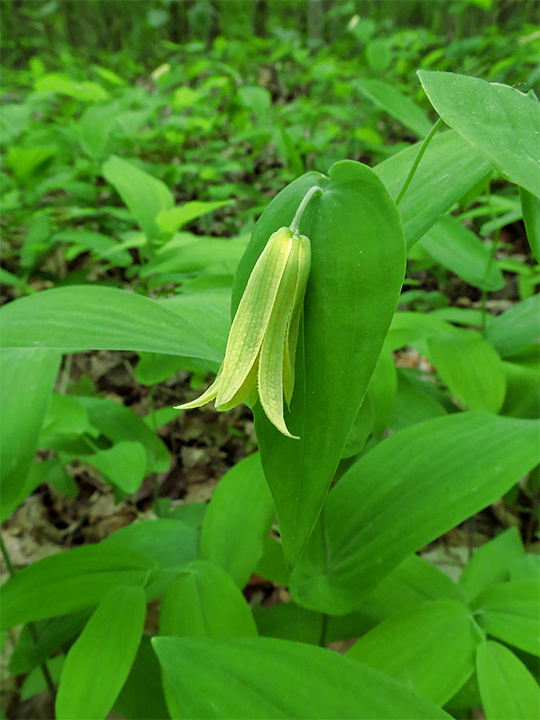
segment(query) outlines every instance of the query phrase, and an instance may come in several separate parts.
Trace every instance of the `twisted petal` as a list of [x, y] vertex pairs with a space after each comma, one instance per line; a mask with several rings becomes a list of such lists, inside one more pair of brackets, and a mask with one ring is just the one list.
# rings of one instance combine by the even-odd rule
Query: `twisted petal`
[[236, 395], [256, 363], [272, 312], [281, 281], [292, 248], [291, 231], [287, 228], [281, 228], [272, 235], [253, 269], [233, 322], [229, 336], [223, 366], [223, 379], [215, 402], [218, 409], [225, 409]]
[[291, 239], [293, 247], [288, 259], [280, 284], [266, 333], [261, 348], [259, 364], [259, 394], [262, 406], [269, 420], [286, 436], [298, 439], [289, 432], [285, 424], [283, 403], [284, 387], [284, 366], [287, 361], [286, 375], [289, 388], [294, 384], [294, 368], [290, 358], [285, 359], [285, 348], [288, 348], [288, 339], [291, 322], [295, 309], [295, 298], [297, 302], [300, 298], [297, 293], [300, 277], [305, 272], [305, 261], [300, 263], [301, 255], [304, 256], [306, 244], [300, 236], [296, 236]]

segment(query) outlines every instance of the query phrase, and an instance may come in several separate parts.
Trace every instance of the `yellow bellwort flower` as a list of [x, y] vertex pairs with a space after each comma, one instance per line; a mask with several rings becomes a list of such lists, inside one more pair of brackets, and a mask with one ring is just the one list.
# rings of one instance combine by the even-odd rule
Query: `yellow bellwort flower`
[[294, 364], [305, 291], [310, 270], [311, 248], [309, 238], [298, 233], [298, 223], [306, 204], [315, 192], [321, 192], [319, 188], [313, 188], [304, 199], [290, 227], [283, 227], [273, 233], [252, 271], [232, 324], [228, 339], [224, 360], [213, 383], [203, 395], [194, 401], [177, 406], [178, 410], [195, 408], [215, 399], [216, 410], [225, 411], [243, 402], [252, 407], [259, 398], [266, 416], [279, 431], [290, 438], [299, 439], [288, 431], [284, 418], [284, 398], [289, 406], [294, 388]]

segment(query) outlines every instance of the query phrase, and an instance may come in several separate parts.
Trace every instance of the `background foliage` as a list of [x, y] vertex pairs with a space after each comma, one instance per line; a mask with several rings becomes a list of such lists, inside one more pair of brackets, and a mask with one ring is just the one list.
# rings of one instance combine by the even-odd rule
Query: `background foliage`
[[[537, 166], [521, 160], [535, 137], [540, 43], [535, 0], [277, 1], [273, 0], [3, 1], [0, 16], [3, 43], [1, 127], [2, 259], [2, 488], [3, 552], [11, 578], [4, 590], [2, 620], [10, 673], [1, 704], [6, 717], [50, 717], [57, 679], [56, 717], [105, 717], [111, 708], [128, 718], [210, 717], [215, 697], [221, 697], [220, 717], [275, 716], [278, 699], [283, 716], [469, 717], [481, 705], [488, 719], [533, 717], [538, 697], [538, 447], [539, 224]], [[284, 447], [256, 412], [257, 439], [246, 407], [219, 416], [210, 408], [185, 414], [171, 407], [196, 395], [222, 361], [232, 306], [268, 233], [287, 221], [304, 185], [334, 183], [318, 175], [344, 159], [363, 162], [358, 192], [373, 192], [388, 221], [402, 222], [408, 247], [407, 276], [382, 351], [364, 347], [361, 409], [353, 392], [343, 393], [349, 419], [327, 461], [338, 465], [333, 489], [300, 562], [290, 571], [313, 526], [331, 477], [294, 494], [311, 510], [296, 546], [280, 543], [274, 503], [296, 514], [288, 483], [280, 499]], [[364, 315], [346, 309], [350, 328], [369, 324], [385, 281], [401, 282], [392, 260], [373, 256], [374, 269], [362, 283]], [[438, 113], [452, 129], [436, 134], [402, 198], [404, 180]], [[376, 216], [366, 221], [361, 242], [346, 241], [368, 255], [383, 227]], [[342, 373], [347, 343], [338, 341], [323, 368]], [[332, 313], [344, 312], [353, 290], [342, 283], [329, 303]], [[476, 101], [497, 109], [471, 124]], [[260, 689], [237, 705], [245, 682]], [[352, 194], [346, 205], [362, 218], [363, 209]], [[322, 650], [330, 643], [343, 652], [358, 638], [345, 657]], [[318, 222], [312, 236], [323, 247], [324, 225]], [[207, 667], [213, 667], [213, 694], [206, 693]], [[339, 679], [344, 687], [338, 710], [334, 688]], [[285, 463], [294, 483], [300, 476], [293, 463]], [[189, 657], [191, 675], [175, 670]], [[286, 513], [280, 517], [284, 538], [289, 528]], [[331, 353], [321, 340], [317, 354]]]

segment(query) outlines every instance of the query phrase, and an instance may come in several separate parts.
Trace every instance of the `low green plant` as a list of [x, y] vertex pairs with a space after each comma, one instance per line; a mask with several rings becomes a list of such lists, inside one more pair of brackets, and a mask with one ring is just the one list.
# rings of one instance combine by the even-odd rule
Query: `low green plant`
[[[251, 396], [259, 450], [226, 472], [208, 505], [127, 526], [99, 543], [44, 558], [13, 574], [3, 588], [2, 627], [25, 625], [9, 665], [13, 673], [31, 674], [40, 667], [53, 691], [57, 672], [56, 718], [105, 718], [112, 709], [127, 718], [443, 718], [464, 716], [481, 704], [488, 720], [533, 718], [538, 708], [538, 556], [526, 552], [516, 529], [508, 530], [478, 550], [456, 583], [416, 554], [424, 546], [508, 493], [538, 468], [538, 296], [530, 293], [500, 316], [488, 314], [486, 296], [502, 284], [496, 239], [487, 246], [452, 213], [468, 211], [473, 198], [487, 196], [494, 175], [520, 187], [520, 208], [533, 252], [538, 252], [539, 166], [535, 141], [540, 118], [538, 100], [515, 89], [464, 76], [423, 70], [419, 74], [426, 94], [441, 117], [424, 141], [395, 153], [373, 168], [349, 159], [335, 163], [325, 175], [312, 170], [290, 183], [267, 205], [235, 270], [233, 286], [186, 287], [175, 297], [152, 297], [97, 285], [71, 285], [35, 293], [9, 303], [2, 311], [2, 518], [6, 518], [49, 473], [61, 488], [63, 465], [75, 458], [94, 466], [124, 495], [134, 492], [144, 477], [167, 467], [168, 452], [154, 430], [181, 411], [162, 409], [143, 419], [106, 399], [52, 393], [63, 354], [93, 349], [128, 350], [142, 354], [137, 372], [151, 385], [180, 367], [203, 374], [220, 368], [229, 332], [228, 303], [234, 317], [269, 239], [281, 228], [289, 228], [305, 198], [310, 197], [295, 230], [310, 239], [311, 264], [295, 352], [293, 396], [277, 415]], [[198, 242], [174, 235], [195, 208], [177, 207], [165, 185], [115, 156], [101, 168], [140, 227], [141, 267], [160, 276], [156, 259]], [[476, 310], [437, 306], [430, 312], [396, 311], [410, 248], [416, 263], [434, 261], [477, 287], [482, 301]], [[253, 572], [290, 590], [291, 602], [271, 607], [249, 606], [242, 592]], [[379, 85], [364, 83], [360, 91], [419, 129], [419, 114], [403, 98]], [[392, 352], [412, 346], [430, 361], [434, 373], [395, 368]], [[160, 598], [159, 627], [145, 626], [146, 603]], [[293, 292], [267, 327], [276, 328], [296, 306]], [[283, 403], [278, 369], [273, 364], [271, 400]], [[329, 642], [356, 639], [345, 655], [330, 651]], [[34, 462], [36, 448], [54, 451], [53, 459]], [[252, 379], [237, 390], [241, 401], [253, 387]], [[285, 349], [281, 335], [272, 347], [272, 358]]]

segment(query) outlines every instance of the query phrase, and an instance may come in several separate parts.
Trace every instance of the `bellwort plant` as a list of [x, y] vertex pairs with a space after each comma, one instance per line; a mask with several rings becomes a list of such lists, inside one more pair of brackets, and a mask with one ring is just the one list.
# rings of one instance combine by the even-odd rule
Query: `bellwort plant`
[[[96, 284], [66, 285], [15, 299], [1, 308], [2, 520], [42, 483], [69, 490], [64, 466], [76, 462], [97, 470], [118, 496], [133, 501], [144, 479], [170, 473], [170, 449], [155, 432], [171, 408], [158, 408], [143, 419], [119, 403], [75, 391], [54, 392], [62, 355], [100, 348], [138, 352], [137, 380], [148, 386], [188, 359], [220, 371], [210, 388], [184, 410], [214, 399], [220, 411], [245, 401], [252, 407], [258, 447], [220, 477], [210, 501], [172, 507], [168, 498], [157, 498], [151, 516], [118, 529], [103, 540], [56, 553], [16, 570], [1, 535], [0, 550], [12, 575], [2, 587], [1, 628], [23, 627], [9, 662], [12, 675], [28, 676], [23, 692], [35, 687], [39, 668], [55, 701], [55, 720], [104, 720], [112, 715], [131, 720], [289, 718], [452, 720], [477, 715], [481, 705], [487, 720], [527, 720], [538, 717], [538, 556], [527, 552], [514, 526], [477, 549], [456, 583], [417, 552], [502, 498], [532, 496], [538, 483], [538, 337], [539, 295], [531, 295], [498, 316], [449, 306], [439, 312], [396, 311], [405, 274], [406, 252], [416, 243], [484, 293], [504, 286], [497, 258], [452, 212], [469, 206], [494, 171], [520, 188], [521, 208], [532, 251], [539, 251], [540, 175], [537, 147], [540, 107], [536, 98], [513, 88], [459, 75], [423, 70], [419, 75], [429, 100], [451, 130], [421, 130], [426, 139], [389, 157], [373, 169], [351, 160], [338, 161], [324, 174], [308, 171], [273, 197], [256, 223], [229, 288], [186, 285], [173, 297], [151, 296]], [[170, 261], [185, 238], [174, 237], [179, 209], [166, 185], [123, 160], [108, 158], [101, 171], [124, 197], [148, 245], [165, 247]], [[394, 352], [410, 346], [430, 361], [429, 378], [411, 368], [395, 367]], [[250, 595], [262, 577], [266, 587], [288, 589], [287, 602], [271, 605]], [[347, 653], [332, 652], [329, 643], [347, 639]], [[169, 263], [158, 284], [170, 288]], [[16, 541], [12, 521], [3, 537]], [[370, 95], [382, 89], [379, 81], [369, 85]]]
[[226, 411], [244, 401], [251, 407], [259, 400], [269, 421], [288, 438], [300, 439], [289, 432], [284, 419], [283, 397], [290, 407], [294, 387], [296, 350], [305, 293], [311, 265], [311, 246], [308, 237], [299, 233], [299, 227], [305, 208], [314, 195], [323, 193], [319, 187], [313, 187], [306, 193], [289, 227], [282, 227], [272, 234], [252, 271], [232, 324], [222, 365], [214, 382], [202, 396], [195, 400], [176, 407], [181, 410], [195, 408], [215, 399], [216, 410]]

